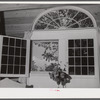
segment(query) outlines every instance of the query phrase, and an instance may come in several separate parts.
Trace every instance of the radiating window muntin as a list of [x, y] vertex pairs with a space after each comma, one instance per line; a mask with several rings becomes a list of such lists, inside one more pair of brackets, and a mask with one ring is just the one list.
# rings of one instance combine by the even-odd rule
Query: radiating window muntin
[[84, 13], [80, 11], [71, 9], [59, 9], [61, 10], [57, 9], [59, 10], [54, 10], [47, 13], [40, 17], [36, 23], [34, 29], [37, 30], [43, 30], [56, 29], [60, 29], [75, 28], [81, 28], [94, 27], [93, 23], [90, 17]]

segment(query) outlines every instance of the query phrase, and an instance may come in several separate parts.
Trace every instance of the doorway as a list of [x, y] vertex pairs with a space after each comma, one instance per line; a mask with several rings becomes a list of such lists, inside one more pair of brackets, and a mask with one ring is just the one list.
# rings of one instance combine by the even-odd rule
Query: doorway
[[[98, 87], [99, 85], [99, 74], [98, 57], [98, 47], [97, 31], [94, 29], [81, 29], [79, 30], [64, 30], [56, 31], [58, 30], [48, 31], [34, 31], [33, 35], [31, 38], [32, 41], [43, 41], [48, 40], [46, 41], [53, 40], [58, 40], [59, 42], [58, 46], [59, 48], [58, 57], [59, 57], [58, 61], [59, 63], [61, 62], [62, 66], [61, 64], [62, 70], [65, 66], [63, 65], [66, 65], [66, 73], [70, 74], [72, 76], [72, 80], [68, 85], [67, 87], [75, 88], [75, 87], [79, 88], [78, 87], [82, 88], [85, 87]], [[34, 80], [33, 84], [37, 85], [35, 86], [40, 88], [42, 87], [46, 88], [47, 87], [49, 88], [56, 87], [55, 81], [54, 83], [50, 78], [48, 73], [37, 73], [36, 71], [32, 74], [31, 75], [31, 80]], [[44, 81], [47, 80], [46, 82]]]

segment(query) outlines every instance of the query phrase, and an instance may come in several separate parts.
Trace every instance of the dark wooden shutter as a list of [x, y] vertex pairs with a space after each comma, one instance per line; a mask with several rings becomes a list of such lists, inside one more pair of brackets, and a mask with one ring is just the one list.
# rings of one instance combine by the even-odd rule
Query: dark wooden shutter
[[4, 12], [0, 12], [0, 35], [5, 35], [5, 23], [4, 16]]

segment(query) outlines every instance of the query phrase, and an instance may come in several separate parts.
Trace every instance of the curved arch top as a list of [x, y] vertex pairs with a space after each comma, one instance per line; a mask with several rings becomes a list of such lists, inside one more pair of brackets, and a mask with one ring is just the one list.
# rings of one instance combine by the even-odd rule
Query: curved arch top
[[35, 20], [33, 25], [32, 30], [45, 30], [56, 29], [60, 29], [75, 28], [80, 28], [97, 27], [96, 21], [95, 20], [93, 16], [86, 10], [82, 8], [73, 6], [64, 6], [62, 7], [57, 7], [49, 9], [40, 14]]

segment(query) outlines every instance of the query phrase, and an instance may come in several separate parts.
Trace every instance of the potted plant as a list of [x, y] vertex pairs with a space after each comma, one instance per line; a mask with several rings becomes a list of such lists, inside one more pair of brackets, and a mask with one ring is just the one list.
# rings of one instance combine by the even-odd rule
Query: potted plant
[[59, 85], [61, 84], [63, 88], [65, 88], [67, 83], [70, 83], [70, 80], [73, 78], [65, 72], [65, 68], [63, 69], [61, 69], [61, 65], [58, 63], [55, 67], [51, 73], [49, 73], [50, 78], [53, 79], [57, 84], [59, 89]]

